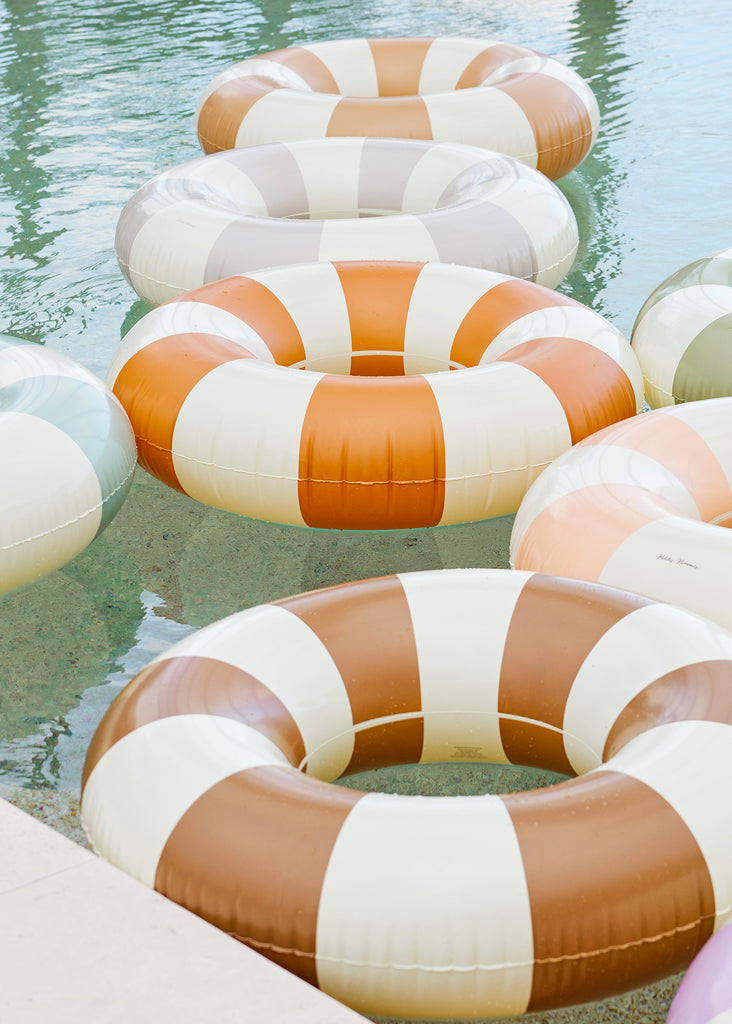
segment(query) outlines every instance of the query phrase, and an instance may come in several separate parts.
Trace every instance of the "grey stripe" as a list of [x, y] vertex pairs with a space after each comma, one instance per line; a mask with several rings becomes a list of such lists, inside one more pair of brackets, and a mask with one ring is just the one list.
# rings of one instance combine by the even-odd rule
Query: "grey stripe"
[[366, 139], [364, 143], [359, 174], [358, 202], [360, 210], [364, 212], [402, 211], [405, 191], [411, 175], [427, 151], [435, 145], [431, 142], [419, 143], [414, 140], [406, 143], [382, 139]]
[[269, 215], [274, 218], [308, 215], [309, 204], [302, 172], [291, 150], [281, 143], [272, 143], [253, 147], [225, 152], [216, 156], [226, 160], [249, 178], [262, 195]]
[[203, 283], [208, 283], [234, 275], [267, 267], [318, 261], [324, 220], [282, 220], [259, 217], [242, 217], [226, 227], [213, 245], [206, 264]]
[[537, 255], [532, 240], [523, 226], [507, 211], [488, 202], [482, 202], [436, 210], [418, 216], [434, 240], [441, 262], [460, 263], [502, 273], [535, 282], [539, 270]]

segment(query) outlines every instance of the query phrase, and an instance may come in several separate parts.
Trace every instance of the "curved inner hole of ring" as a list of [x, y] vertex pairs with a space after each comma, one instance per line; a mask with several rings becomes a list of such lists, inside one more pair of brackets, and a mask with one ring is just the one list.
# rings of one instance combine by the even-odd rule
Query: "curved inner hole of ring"
[[560, 783], [567, 780], [568, 776], [545, 769], [519, 765], [478, 762], [436, 762], [407, 764], [370, 769], [336, 780], [335, 784], [362, 791], [411, 795], [436, 796], [471, 796], [528, 791]]

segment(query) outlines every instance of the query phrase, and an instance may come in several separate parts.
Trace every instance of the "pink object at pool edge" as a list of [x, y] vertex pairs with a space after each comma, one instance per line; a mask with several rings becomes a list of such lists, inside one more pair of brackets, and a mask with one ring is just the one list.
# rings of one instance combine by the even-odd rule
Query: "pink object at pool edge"
[[728, 923], [710, 939], [696, 956], [684, 977], [670, 1008], [666, 1024], [710, 1024], [714, 1021], [732, 1020], [732, 923]]

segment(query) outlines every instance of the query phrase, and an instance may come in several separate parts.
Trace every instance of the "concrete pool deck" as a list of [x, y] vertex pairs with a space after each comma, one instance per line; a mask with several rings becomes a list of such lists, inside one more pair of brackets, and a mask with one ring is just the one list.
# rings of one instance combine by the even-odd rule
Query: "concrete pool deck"
[[52, 1019], [56, 1024], [112, 1024], [116, 1022], [198, 1024], [202, 1021], [317, 1024], [363, 1024], [364, 1018], [145, 886], [5, 800], [0, 800], [0, 964], [0, 1019], [13, 1024], [35, 1024]]

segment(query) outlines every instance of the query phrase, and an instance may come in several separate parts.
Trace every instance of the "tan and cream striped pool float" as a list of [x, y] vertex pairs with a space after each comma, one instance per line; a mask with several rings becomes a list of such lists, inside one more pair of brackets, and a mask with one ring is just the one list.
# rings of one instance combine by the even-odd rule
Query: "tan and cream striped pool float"
[[506, 153], [556, 180], [576, 167], [590, 151], [599, 127], [599, 108], [590, 87], [577, 73], [557, 60], [525, 47], [498, 41], [453, 37], [341, 39], [295, 46], [245, 59], [222, 71], [202, 93], [196, 114], [196, 131], [205, 153], [289, 139], [358, 136], [413, 138], [466, 143]]
[[732, 396], [657, 409], [605, 428], [559, 457], [529, 489], [517, 513], [511, 537], [511, 566], [597, 581], [686, 607], [732, 628], [732, 532], [721, 527], [732, 524]]
[[[468, 569], [420, 572], [346, 584], [251, 608], [198, 631], [156, 658], [116, 697], [93, 738], [83, 772], [82, 816], [92, 846], [112, 863], [361, 1012], [401, 1017], [470, 1018], [523, 1013], [598, 999], [680, 971], [731, 913], [732, 636], [718, 625], [679, 608], [589, 583], [511, 570]], [[499, 795], [436, 797], [367, 793], [328, 784], [342, 776], [382, 765], [450, 761], [517, 763], [580, 776], [543, 789]]]
[[260, 146], [197, 158], [161, 174], [138, 190], [126, 204], [118, 220], [115, 247], [120, 267], [140, 297], [155, 305], [189, 289], [236, 274], [273, 266], [333, 259], [388, 259], [448, 262], [489, 269], [555, 287], [569, 271], [578, 247], [577, 223], [566, 197], [544, 175], [512, 159], [471, 146], [403, 139], [333, 138]]
[[598, 314], [549, 288], [485, 270], [438, 263], [344, 261], [292, 265], [231, 278], [191, 291], [147, 314], [129, 331], [111, 362], [107, 380], [130, 417], [137, 439], [140, 463], [148, 472], [199, 501], [255, 518], [303, 526], [345, 529], [414, 528], [476, 520], [515, 512], [530, 483], [559, 453], [605, 425], [635, 414], [643, 403], [642, 377], [628, 340]]
[[714, 255], [697, 260], [674, 273], [655, 289], [641, 308], [634, 325], [631, 340], [644, 373], [646, 398], [653, 409], [678, 403], [732, 395], [732, 247]]

